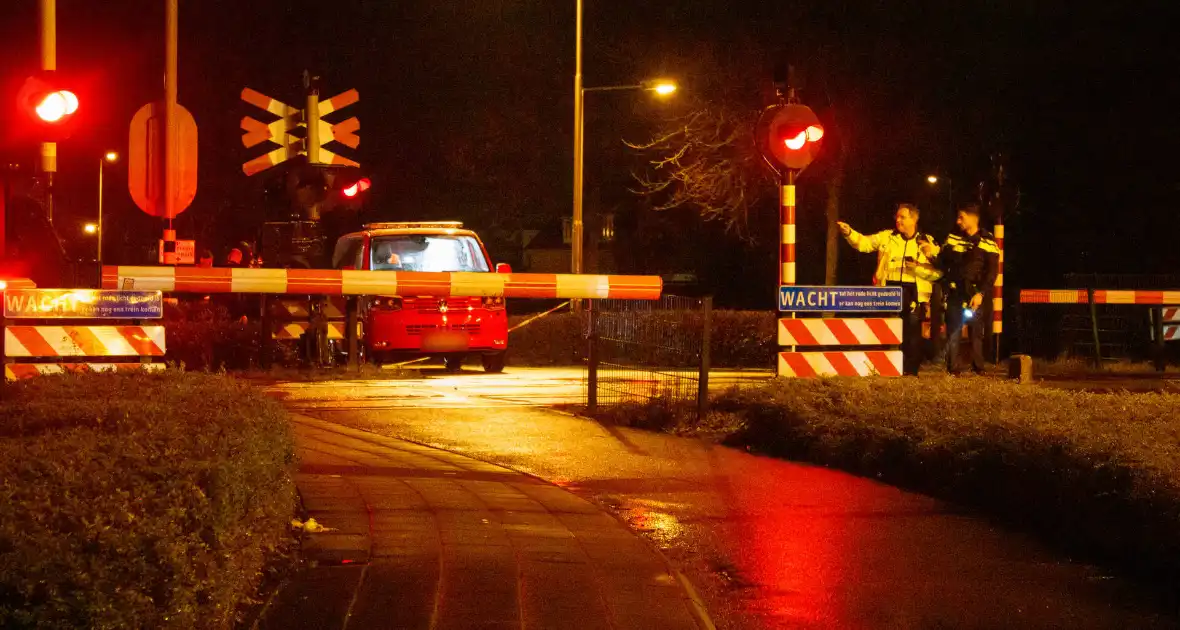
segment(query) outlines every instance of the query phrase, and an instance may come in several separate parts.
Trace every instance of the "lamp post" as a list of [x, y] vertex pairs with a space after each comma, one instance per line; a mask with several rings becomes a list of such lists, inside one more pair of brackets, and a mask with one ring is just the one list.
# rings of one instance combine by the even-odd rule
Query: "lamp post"
[[[953, 181], [950, 177], [946, 177], [948, 196], [948, 216], [953, 217], [955, 213], [953, 202]], [[926, 181], [932, 186], [937, 186], [941, 178], [937, 175], [931, 174], [926, 177]]]
[[572, 260], [571, 265], [571, 272], [577, 274], [582, 272], [583, 262], [583, 206], [584, 162], [585, 94], [589, 92], [633, 91], [650, 91], [661, 97], [668, 97], [677, 91], [677, 84], [667, 80], [653, 80], [636, 84], [609, 86], [602, 86], [586, 88], [581, 87], [581, 76], [579, 70], [576, 83], [575, 130], [574, 188], [574, 206], [571, 245]]
[[[113, 151], [107, 151], [100, 160], [98, 188], [97, 223], [95, 227], [97, 246], [97, 252], [96, 259], [98, 263], [102, 263], [103, 239], [103, 198], [104, 194], [103, 177], [106, 164], [117, 162], [119, 155]], [[88, 223], [86, 232], [91, 233], [90, 225]]]
[[574, 142], [573, 175], [573, 217], [571, 237], [571, 272], [576, 274], [581, 272], [583, 224], [581, 195], [582, 153], [583, 108], [582, 69], [583, 45], [583, 0], [576, 0], [576, 54], [574, 88]]

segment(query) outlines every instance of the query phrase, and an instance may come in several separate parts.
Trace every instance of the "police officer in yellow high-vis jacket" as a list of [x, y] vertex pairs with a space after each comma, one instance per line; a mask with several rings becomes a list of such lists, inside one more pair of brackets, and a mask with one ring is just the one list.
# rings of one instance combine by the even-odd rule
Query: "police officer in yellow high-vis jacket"
[[920, 214], [918, 208], [911, 204], [900, 204], [895, 214], [895, 229], [882, 231], [871, 235], [864, 235], [852, 229], [847, 223], [839, 222], [838, 227], [851, 246], [863, 253], [878, 252], [878, 262], [873, 284], [879, 286], [900, 286], [903, 291], [903, 372], [908, 375], [917, 375], [922, 359], [922, 339], [921, 328], [924, 311], [928, 306], [932, 289], [931, 283], [939, 279], [942, 274], [933, 263], [933, 259], [923, 252], [922, 244], [933, 245], [933, 238], [917, 230]]

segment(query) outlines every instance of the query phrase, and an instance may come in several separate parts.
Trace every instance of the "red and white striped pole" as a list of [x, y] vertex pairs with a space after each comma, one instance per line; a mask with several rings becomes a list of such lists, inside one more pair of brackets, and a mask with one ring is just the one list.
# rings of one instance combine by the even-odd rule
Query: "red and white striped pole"
[[781, 229], [779, 286], [792, 285], [796, 284], [796, 214], [795, 210], [796, 202], [795, 175], [794, 169], [787, 168], [784, 173], [780, 196], [780, 219]]
[[1003, 330], [1003, 292], [1004, 248], [1004, 226], [1001, 222], [997, 222], [993, 231], [999, 252], [999, 268], [997, 278], [993, 290], [993, 323], [992, 330], [995, 341], [996, 360], [1000, 361], [1000, 351], [1001, 337]]

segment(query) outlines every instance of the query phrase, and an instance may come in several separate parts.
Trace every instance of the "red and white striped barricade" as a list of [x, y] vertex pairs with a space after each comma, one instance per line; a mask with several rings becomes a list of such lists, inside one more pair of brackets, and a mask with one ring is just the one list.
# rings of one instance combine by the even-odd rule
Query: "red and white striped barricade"
[[[10, 380], [38, 375], [76, 371], [135, 370], [164, 369], [164, 364], [155, 361], [165, 356], [165, 327], [161, 325], [140, 325], [137, 320], [163, 318], [163, 301], [160, 291], [119, 291], [80, 289], [9, 289], [4, 292], [4, 311], [3, 350], [6, 378]], [[23, 321], [15, 326], [11, 320]], [[125, 320], [137, 322], [128, 325]]]
[[[877, 314], [901, 311], [902, 305], [902, 291], [900, 287], [839, 287], [781, 286], [779, 294], [779, 311], [792, 314], [778, 321], [778, 343], [780, 347], [777, 374], [782, 377], [808, 378], [822, 376], [900, 376], [902, 372], [902, 320], [898, 317], [848, 317], [849, 314]], [[829, 312], [840, 316], [833, 318], [822, 318], [814, 316]]]
[[1169, 305], [1160, 310], [1163, 326], [1163, 341], [1180, 341], [1180, 306], [1174, 305]]
[[[317, 300], [305, 298], [281, 298], [270, 305], [271, 311], [277, 321], [273, 324], [272, 337], [277, 340], [287, 341], [300, 339], [305, 333], [313, 328], [314, 307]], [[325, 321], [327, 340], [344, 340], [345, 336], [347, 313], [347, 299], [342, 296], [334, 296], [323, 300], [318, 313]]]
[[103, 270], [103, 287], [110, 289], [146, 289], [166, 292], [298, 294], [319, 295], [399, 295], [447, 297], [560, 298], [656, 300], [661, 296], [662, 280], [656, 276], [494, 273], [462, 272], [418, 272], [351, 270], [106, 266]]

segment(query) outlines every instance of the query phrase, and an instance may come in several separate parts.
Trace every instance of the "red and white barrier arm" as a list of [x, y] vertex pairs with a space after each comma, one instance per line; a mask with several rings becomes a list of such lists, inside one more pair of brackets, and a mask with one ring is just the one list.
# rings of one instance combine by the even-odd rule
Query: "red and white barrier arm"
[[[1098, 304], [1146, 305], [1171, 305], [1180, 303], [1180, 290], [1094, 290], [1094, 301]], [[1025, 304], [1085, 304], [1089, 302], [1087, 289], [1049, 290], [1027, 289], [1020, 292], [1020, 303]]]
[[158, 290], [166, 292], [197, 293], [241, 293], [465, 297], [627, 299], [656, 300], [662, 293], [662, 280], [657, 276], [648, 276], [500, 273], [276, 269], [127, 266], [108, 266], [103, 268], [103, 288], [114, 289]]

